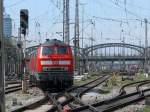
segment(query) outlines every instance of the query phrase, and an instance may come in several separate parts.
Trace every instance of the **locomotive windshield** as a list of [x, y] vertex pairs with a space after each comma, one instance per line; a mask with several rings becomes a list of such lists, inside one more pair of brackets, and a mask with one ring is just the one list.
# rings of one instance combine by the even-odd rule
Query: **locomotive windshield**
[[57, 47], [45, 47], [45, 45], [42, 49], [42, 54], [43, 56], [46, 55], [58, 54], [60, 55], [63, 54], [61, 55], [65, 54], [68, 54], [68, 48], [63, 46], [59, 47], [61, 46]]
[[57, 50], [57, 54], [67, 54], [67, 47], [58, 47]]
[[42, 51], [42, 55], [49, 55], [54, 54], [54, 49], [49, 47], [43, 47]]

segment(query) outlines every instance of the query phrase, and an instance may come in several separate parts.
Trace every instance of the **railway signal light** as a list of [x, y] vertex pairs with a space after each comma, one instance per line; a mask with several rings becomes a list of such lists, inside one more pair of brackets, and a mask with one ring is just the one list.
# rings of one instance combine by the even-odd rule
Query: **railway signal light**
[[26, 35], [26, 31], [28, 28], [28, 20], [29, 22], [28, 17], [29, 19], [28, 14], [28, 10], [26, 9], [22, 9], [20, 12], [20, 22], [21, 34], [22, 34]]
[[17, 47], [20, 48], [22, 48], [23, 43], [20, 41], [17, 42]]

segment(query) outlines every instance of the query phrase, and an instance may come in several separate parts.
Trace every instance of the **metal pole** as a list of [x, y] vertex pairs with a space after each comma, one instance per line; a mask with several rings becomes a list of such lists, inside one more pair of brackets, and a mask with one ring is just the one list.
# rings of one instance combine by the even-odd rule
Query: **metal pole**
[[123, 42], [122, 54], [123, 58], [123, 70], [125, 70], [125, 41], [124, 32], [122, 28], [122, 34], [123, 38], [122, 42]]
[[91, 56], [93, 56], [93, 35], [94, 23], [91, 18], [91, 45], [92, 51], [91, 52]]
[[123, 68], [125, 71], [125, 38], [123, 34]]
[[[84, 5], [86, 4], [81, 4], [82, 6], [82, 50], [83, 50], [83, 44], [84, 32]], [[83, 71], [86, 71], [84, 70], [85, 62], [83, 62], [82, 65], [82, 71], [81, 71], [83, 75]], [[82, 52], [83, 52], [83, 51], [82, 51]]]
[[80, 48], [79, 41], [79, 0], [76, 0], [76, 14], [75, 18], [76, 30], [77, 43], [77, 47], [78, 51], [77, 51], [79, 54], [79, 46]]
[[145, 17], [144, 22], [145, 20], [145, 62], [144, 67], [145, 73], [149, 72], [147, 70], [147, 63], [148, 65], [147, 61], [148, 63], [147, 56], [147, 52], [148, 54], [147, 49], [148, 45], [147, 32], [147, 25], [148, 21]]
[[87, 4], [85, 3], [81, 3], [82, 7], [82, 49], [84, 46], [83, 45], [84, 33], [84, 6]]
[[69, 25], [69, 0], [63, 0], [63, 41], [67, 44], [71, 43], [70, 42], [69, 39], [70, 41], [69, 36], [70, 38]]
[[82, 47], [83, 49], [83, 44], [84, 32], [84, 5], [82, 8]]
[[5, 86], [5, 83], [4, 85], [5, 81], [4, 79], [5, 75], [5, 59], [4, 48], [4, 44], [3, 29], [3, 0], [0, 0], [0, 35], [1, 47], [0, 45], [1, 49], [1, 52], [0, 50], [1, 54], [0, 60], [1, 58], [0, 63], [1, 61], [0, 70], [0, 112], [5, 112], [5, 88], [4, 90]]
[[75, 46], [74, 50], [75, 62], [75, 68], [77, 71], [78, 67], [78, 62], [77, 58], [79, 51], [78, 47], [79, 49], [79, 9], [78, 4], [79, 6], [79, 0], [76, 0], [75, 13], [75, 35], [74, 33], [75, 37], [74, 35], [75, 39], [74, 42]]
[[63, 43], [65, 40], [64, 41], [65, 33], [65, 20], [66, 18], [65, 14], [66, 8], [65, 3], [66, 5], [66, 0], [63, 0]]
[[28, 83], [26, 77], [27, 79], [26, 66], [26, 35], [24, 35], [24, 37], [22, 41], [23, 41], [23, 61], [24, 59], [23, 65], [24, 63], [23, 69], [23, 71], [24, 75], [23, 73], [22, 87], [22, 93], [26, 94], [28, 89]]

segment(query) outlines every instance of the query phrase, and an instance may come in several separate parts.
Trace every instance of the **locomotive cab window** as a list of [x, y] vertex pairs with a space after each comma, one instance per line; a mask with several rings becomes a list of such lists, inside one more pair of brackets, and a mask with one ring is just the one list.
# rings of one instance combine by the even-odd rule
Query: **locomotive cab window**
[[67, 54], [68, 52], [68, 51], [67, 47], [58, 47], [57, 52], [57, 54]]
[[49, 55], [54, 54], [54, 49], [49, 47], [43, 47], [42, 50], [42, 55]]

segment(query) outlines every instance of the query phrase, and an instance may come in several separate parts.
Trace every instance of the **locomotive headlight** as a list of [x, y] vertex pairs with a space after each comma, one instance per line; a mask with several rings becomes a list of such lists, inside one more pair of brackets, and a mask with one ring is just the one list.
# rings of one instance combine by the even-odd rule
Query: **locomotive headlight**
[[52, 65], [52, 61], [48, 61], [50, 60], [46, 61], [41, 61], [41, 65]]
[[59, 61], [59, 65], [68, 65], [72, 63], [69, 61]]

